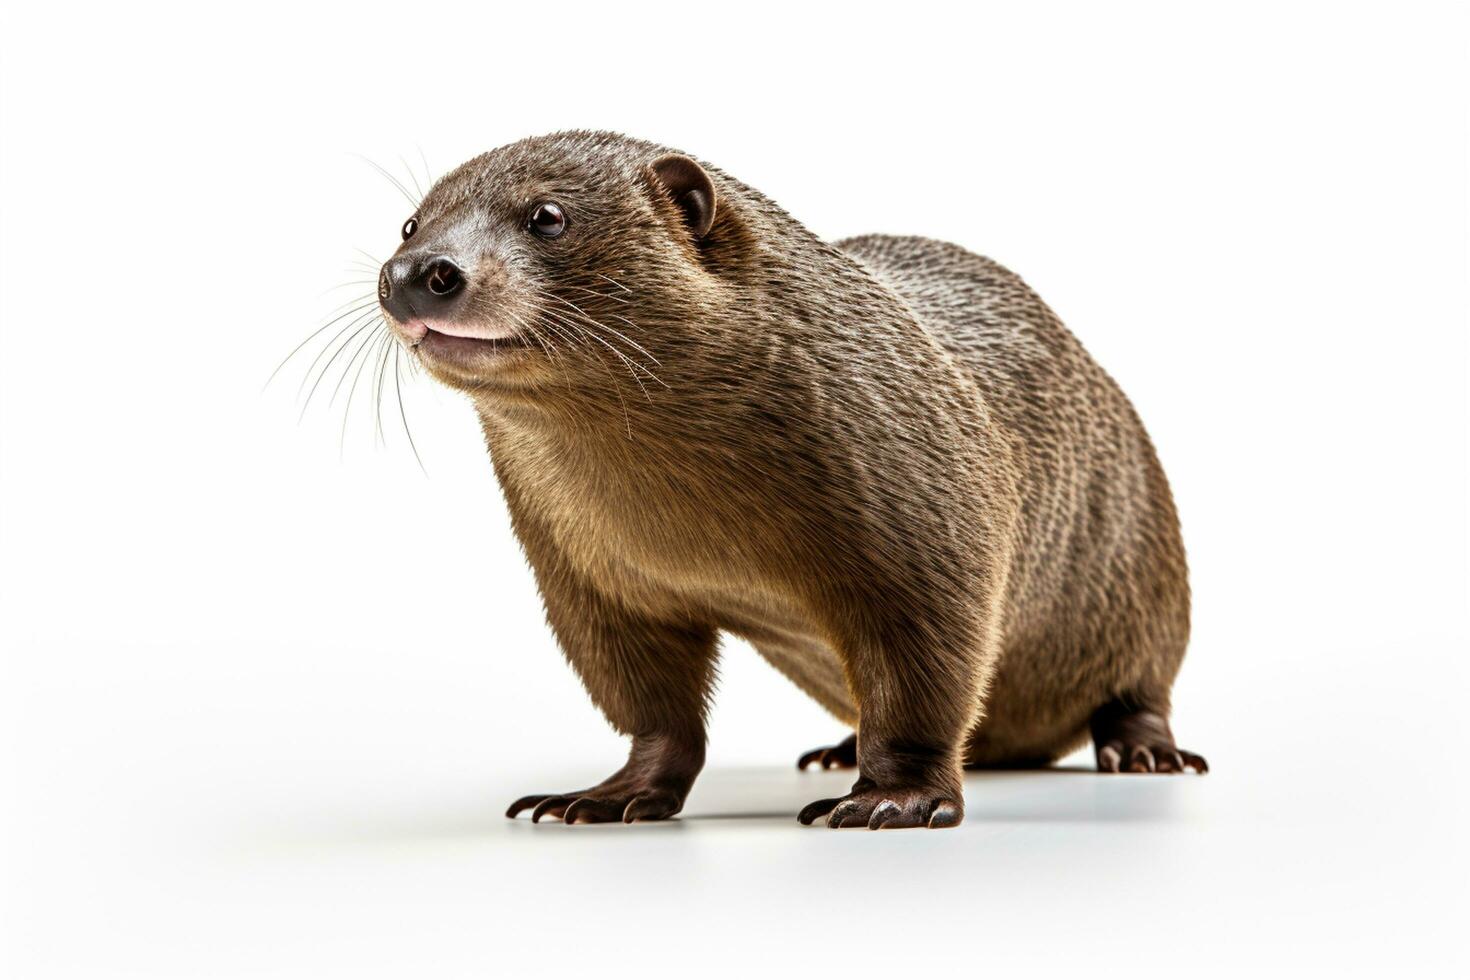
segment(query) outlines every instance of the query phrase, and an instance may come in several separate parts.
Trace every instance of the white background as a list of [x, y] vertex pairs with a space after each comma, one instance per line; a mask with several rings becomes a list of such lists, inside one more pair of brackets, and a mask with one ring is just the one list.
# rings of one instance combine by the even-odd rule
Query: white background
[[[1464, 967], [1463, 733], [1466, 636], [1466, 20], [1450, 5], [1084, 5], [666, 6], [404, 3], [151, 9], [7, 3], [0, 28], [0, 753], [0, 974], [7, 976], [760, 976], [1181, 975], [1449, 975]], [[428, 475], [412, 460], [389, 392], [383, 450], [359, 397], [339, 456], [342, 403], [320, 397], [297, 425], [300, 360], [261, 393], [275, 362], [353, 294], [355, 247], [384, 257], [410, 209], [358, 153], [407, 178], [525, 136], [571, 126], [615, 129], [684, 148], [764, 190], [824, 237], [872, 231], [931, 234], [991, 255], [1025, 275], [1129, 392], [1154, 435], [1181, 507], [1196, 593], [1194, 642], [1176, 691], [1176, 733], [1214, 764], [1208, 778], [1104, 778], [1078, 771], [970, 777], [968, 821], [957, 832], [833, 833], [799, 828], [793, 814], [851, 777], [794, 773], [796, 754], [844, 731], [740, 644], [728, 643], [708, 767], [680, 820], [664, 825], [569, 828], [502, 819], [516, 795], [582, 786], [610, 772], [624, 752], [553, 647], [467, 405], [419, 379], [403, 395]]]

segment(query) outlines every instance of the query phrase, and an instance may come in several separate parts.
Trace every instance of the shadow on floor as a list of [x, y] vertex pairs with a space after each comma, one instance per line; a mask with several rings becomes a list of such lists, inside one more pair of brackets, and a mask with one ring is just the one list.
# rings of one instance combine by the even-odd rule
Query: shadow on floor
[[[475, 799], [443, 800], [389, 813], [375, 810], [315, 815], [277, 826], [267, 837], [274, 843], [288, 845], [417, 842], [484, 839], [501, 835], [570, 835], [584, 839], [605, 834], [687, 834], [714, 827], [803, 831], [795, 819], [796, 812], [813, 800], [844, 795], [854, 778], [853, 771], [801, 772], [783, 766], [708, 769], [699, 780], [684, 812], [676, 820], [650, 823], [565, 826], [551, 819], [533, 826], [524, 814], [515, 822], [504, 818], [503, 807], [510, 801], [478, 794]], [[1166, 822], [1185, 817], [1199, 777], [1192, 775], [1103, 775], [1081, 765], [1036, 770], [977, 771], [965, 773], [966, 827]]]
[[[966, 820], [1011, 823], [1150, 821], [1172, 819], [1196, 775], [1101, 774], [1088, 766], [1069, 766], [1038, 769], [971, 771], [965, 773]], [[844, 795], [855, 776], [852, 770], [802, 773], [766, 768], [707, 771], [691, 797], [682, 819], [689, 821], [738, 820], [792, 821], [801, 807], [813, 800]]]

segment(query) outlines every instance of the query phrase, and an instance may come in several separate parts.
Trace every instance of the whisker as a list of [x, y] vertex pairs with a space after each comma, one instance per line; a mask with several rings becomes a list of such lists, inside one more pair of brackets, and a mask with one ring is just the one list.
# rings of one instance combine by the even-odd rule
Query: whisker
[[[583, 328], [582, 334], [602, 345], [616, 356], [629, 370], [630, 374], [643, 392], [646, 398], [651, 402], [651, 398], [636, 371], [634, 363], [622, 352], [618, 350], [597, 334]], [[551, 310], [543, 310], [542, 312], [547, 315], [560, 318], [561, 314]], [[648, 370], [644, 368], [645, 374]]]
[[388, 345], [384, 347], [377, 371], [374, 400], [375, 429], [378, 446], [386, 446], [386, 439], [382, 426], [381, 411], [382, 393], [388, 359], [389, 349], [395, 341], [389, 338]]
[[560, 350], [554, 342], [543, 336], [542, 332], [533, 324], [528, 322], [517, 312], [512, 312], [509, 317], [517, 327], [528, 332], [537, 343], [541, 346], [560, 373], [567, 388], [569, 397], [573, 394], [570, 376], [560, 355]]
[[295, 396], [300, 399], [318, 365], [340, 338], [374, 315], [374, 309], [368, 308], [355, 316], [345, 325], [329, 340], [325, 343], [315, 356], [304, 373]]
[[598, 291], [591, 288], [570, 283], [561, 284], [585, 293], [591, 296], [607, 299], [623, 304], [630, 304], [632, 301], [628, 298]]
[[[593, 348], [592, 352], [607, 375], [618, 397], [624, 416], [628, 438], [632, 439], [630, 416], [623, 396], [622, 389], [615, 376], [600, 353]], [[582, 335], [599, 339], [587, 331], [567, 322], [567, 326], [574, 329]], [[543, 309], [539, 313], [544, 316], [548, 315], [560, 318], [556, 311]], [[545, 324], [550, 327], [552, 323]]]
[[[567, 305], [576, 311], [593, 326], [609, 331], [626, 342], [649, 359], [654, 365], [659, 365], [659, 361], [649, 352], [630, 338], [615, 329], [593, 318], [578, 306], [563, 298], [554, 294], [546, 293], [552, 298]], [[618, 317], [628, 323], [636, 328], [636, 324], [624, 317]]]
[[345, 434], [350, 414], [354, 393], [365, 366], [376, 357], [376, 349], [389, 339], [386, 329], [377, 336], [377, 343], [369, 353], [361, 359], [353, 378], [353, 382], [349, 387], [347, 400], [344, 408], [343, 421], [339, 437], [339, 459], [345, 450]]
[[[354, 286], [367, 285], [376, 285], [375, 280], [350, 280], [328, 288], [318, 294], [318, 299], [338, 290]], [[367, 298], [368, 294], [363, 294], [362, 298]]]
[[298, 423], [303, 419], [310, 405], [316, 391], [332, 366], [340, 356], [352, 343], [356, 337], [374, 326], [374, 321], [370, 319], [364, 323], [341, 344], [323, 366], [305, 399], [298, 417]]
[[380, 315], [375, 324], [369, 324], [374, 326], [374, 330], [367, 335], [359, 344], [346, 364], [342, 376], [338, 381], [329, 400], [328, 407], [333, 405], [354, 364], [365, 349], [374, 341], [379, 338], [379, 330], [386, 330], [386, 323]]
[[570, 349], [577, 349], [576, 336], [558, 328], [555, 324], [543, 322], [541, 325], [552, 331], [566, 342]]
[[[612, 351], [625, 364], [644, 393], [646, 398], [650, 396], [638, 376], [640, 372], [665, 388], [670, 387], [644, 364], [634, 361], [623, 352], [617, 349], [605, 339], [586, 327], [580, 327], [583, 333]], [[587, 322], [613, 333], [637, 347], [636, 344], [617, 331], [589, 317]], [[562, 318], [564, 321], [570, 319], [556, 311], [544, 311]]]
[[334, 315], [342, 311], [347, 307], [357, 303], [368, 304], [378, 301], [375, 293], [364, 293], [354, 297], [347, 299], [328, 311], [328, 316]]
[[554, 345], [549, 345], [547, 340], [543, 336], [535, 327], [529, 324], [516, 312], [508, 312], [508, 318], [516, 328], [529, 334], [536, 343], [547, 353], [548, 357], [554, 357]]
[[404, 166], [414, 187], [418, 201], [422, 201], [424, 195], [422, 189], [412, 168], [404, 157], [400, 155], [399, 160]]
[[421, 459], [412, 436], [407, 420], [401, 393], [400, 356], [401, 346], [395, 343], [393, 358], [394, 387], [400, 416], [406, 437], [421, 471], [427, 477], [427, 472]]
[[296, 356], [306, 345], [341, 319], [364, 309], [373, 303], [365, 302], [360, 306], [336, 316], [310, 334], [291, 351], [277, 366], [271, 373], [262, 387], [262, 393], [290, 360]]
[[[576, 350], [578, 347], [576, 334], [570, 334], [554, 323], [543, 320], [540, 325], [564, 340], [570, 350]], [[563, 363], [560, 367], [564, 382], [566, 384], [569, 396], [573, 393], [570, 375]], [[608, 371], [606, 365], [598, 354], [598, 359], [604, 371]]]
[[[626, 335], [591, 316], [582, 307], [543, 287], [536, 287], [536, 291], [541, 295], [561, 303], [575, 311], [582, 319], [592, 326], [609, 332], [625, 341], [632, 347], [645, 356], [655, 365], [661, 363], [650, 352]], [[626, 317], [616, 314], [609, 314], [636, 329], [638, 325]]]
[[394, 186], [417, 211], [420, 200], [414, 197], [395, 176], [374, 161], [361, 154], [354, 154], [376, 170]]

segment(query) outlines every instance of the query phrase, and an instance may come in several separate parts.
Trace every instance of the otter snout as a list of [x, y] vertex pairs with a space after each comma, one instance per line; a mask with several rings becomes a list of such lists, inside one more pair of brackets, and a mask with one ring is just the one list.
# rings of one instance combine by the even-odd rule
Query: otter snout
[[386, 311], [402, 325], [417, 320], [444, 318], [452, 313], [465, 292], [465, 273], [454, 260], [444, 255], [404, 255], [390, 260], [381, 268], [378, 286], [379, 299]]

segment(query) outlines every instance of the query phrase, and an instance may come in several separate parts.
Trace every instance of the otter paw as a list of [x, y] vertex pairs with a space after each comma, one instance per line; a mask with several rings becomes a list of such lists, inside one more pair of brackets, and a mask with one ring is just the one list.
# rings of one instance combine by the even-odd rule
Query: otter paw
[[825, 814], [828, 828], [865, 827], [871, 830], [919, 827], [944, 828], [957, 826], [963, 818], [963, 804], [958, 794], [933, 787], [885, 788], [875, 786], [837, 798], [820, 800], [808, 805], [800, 813], [797, 820], [808, 826]]
[[1196, 773], [1203, 774], [1208, 772], [1208, 765], [1203, 756], [1175, 747], [1172, 743], [1159, 743], [1133, 742], [1122, 739], [1112, 739], [1098, 746], [1096, 752], [1097, 767], [1100, 772], [1121, 773], [1183, 773], [1188, 768], [1194, 769]]
[[629, 823], [640, 820], [664, 820], [682, 810], [683, 798], [668, 790], [649, 788], [618, 788], [596, 787], [565, 794], [546, 794], [525, 796], [513, 803], [506, 812], [507, 817], [513, 819], [525, 809], [532, 809], [531, 819], [534, 824], [546, 816], [558, 818], [567, 824], [620, 822]]
[[814, 762], [820, 763], [823, 770], [834, 768], [842, 769], [855, 768], [857, 764], [857, 737], [855, 732], [836, 745], [812, 750], [802, 755], [797, 762], [797, 769], [804, 770]]

